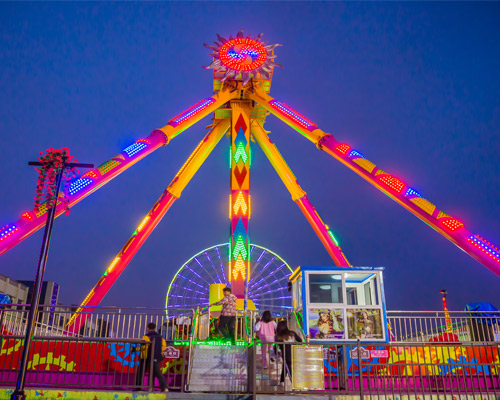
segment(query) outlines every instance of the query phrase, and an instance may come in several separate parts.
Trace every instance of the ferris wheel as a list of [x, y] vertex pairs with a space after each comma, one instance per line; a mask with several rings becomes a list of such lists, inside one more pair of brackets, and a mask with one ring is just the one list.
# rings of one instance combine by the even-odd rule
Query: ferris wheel
[[[209, 284], [228, 284], [229, 243], [214, 246], [201, 251], [189, 259], [176, 273], [169, 286], [166, 298], [166, 306], [171, 314], [176, 314], [175, 309], [189, 309], [207, 306], [209, 302]], [[292, 270], [288, 264], [278, 255], [270, 250], [254, 244], [250, 244], [250, 279], [248, 283], [248, 298], [252, 300], [256, 307], [261, 310], [270, 309], [281, 309], [291, 306], [291, 294], [288, 290], [287, 282]]]

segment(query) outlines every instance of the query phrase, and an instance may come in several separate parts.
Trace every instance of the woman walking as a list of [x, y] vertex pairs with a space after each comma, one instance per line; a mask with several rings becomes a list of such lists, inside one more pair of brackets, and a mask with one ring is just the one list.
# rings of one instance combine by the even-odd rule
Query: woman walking
[[262, 364], [264, 370], [269, 368], [268, 360], [269, 356], [269, 351], [274, 341], [277, 327], [276, 323], [273, 319], [272, 315], [270, 311], [265, 311], [262, 315], [261, 319], [255, 326], [255, 330], [261, 342], [262, 360]]

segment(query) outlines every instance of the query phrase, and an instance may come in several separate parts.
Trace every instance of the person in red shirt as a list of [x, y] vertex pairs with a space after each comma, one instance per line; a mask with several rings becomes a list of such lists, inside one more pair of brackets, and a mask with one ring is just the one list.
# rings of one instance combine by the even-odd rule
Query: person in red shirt
[[231, 340], [232, 344], [235, 345], [235, 333], [236, 315], [236, 311], [237, 297], [232, 294], [231, 288], [225, 286], [223, 290], [224, 297], [218, 302], [209, 305], [210, 307], [216, 305], [222, 305], [222, 310], [219, 319], [218, 329], [225, 339]]

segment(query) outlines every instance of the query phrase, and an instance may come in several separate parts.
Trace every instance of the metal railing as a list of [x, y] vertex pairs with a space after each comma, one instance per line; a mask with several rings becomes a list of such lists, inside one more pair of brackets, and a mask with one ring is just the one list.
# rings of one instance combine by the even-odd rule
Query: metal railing
[[[167, 309], [137, 308], [99, 307], [92, 312], [88, 312], [89, 316], [84, 326], [77, 332], [67, 330], [66, 325], [75, 311], [69, 307], [59, 306], [40, 306], [38, 319], [35, 325], [35, 336], [63, 336], [105, 338], [118, 338], [129, 339], [142, 337], [147, 329], [147, 325], [151, 322], [155, 323], [157, 328], [166, 340], [188, 340], [192, 329], [192, 323], [194, 319], [194, 309], [176, 309], [167, 314]], [[1, 333], [5, 335], [17, 335], [25, 333], [29, 305], [5, 305], [0, 311], [0, 321]], [[174, 316], [167, 317], [174, 312]]]
[[[250, 386], [254, 394], [265, 393], [283, 394], [299, 391], [305, 393], [329, 392], [338, 394], [382, 396], [400, 397], [404, 395], [418, 397], [432, 394], [463, 395], [479, 395], [483, 398], [497, 399], [500, 394], [500, 371], [499, 346], [495, 343], [473, 343], [454, 345], [440, 343], [432, 344], [411, 343], [404, 346], [395, 344], [365, 343], [361, 346], [354, 344], [345, 344], [325, 346], [319, 345], [276, 343], [275, 348], [279, 349], [273, 361], [264, 369], [262, 363], [262, 347], [258, 345], [252, 347], [253, 355], [250, 359], [256, 360], [249, 367], [253, 378]], [[292, 349], [297, 346], [319, 347], [323, 354], [323, 360], [305, 358], [294, 360], [291, 356]]]
[[[297, 390], [307, 393], [328, 392], [342, 394], [399, 396], [404, 395], [417, 396], [431, 394], [468, 395], [481, 395], [483, 399], [497, 399], [500, 394], [500, 344], [495, 342], [481, 342], [457, 343], [433, 342], [377, 343], [322, 345], [280, 343], [264, 346], [254, 341], [248, 348], [249, 393], [287, 393]], [[26, 383], [28, 387], [51, 388], [83, 388], [111, 390], [153, 390], [154, 383], [145, 370], [153, 368], [141, 362], [141, 345], [143, 353], [148, 342], [136, 339], [90, 338], [51, 336], [36, 336], [33, 343], [33, 351], [29, 358]], [[167, 341], [173, 352], [161, 365], [170, 390], [185, 390], [191, 359], [194, 330], [200, 330], [201, 316], [195, 313], [189, 338], [189, 346]], [[19, 335], [2, 335], [0, 339], [0, 386], [12, 386], [16, 378], [24, 338]], [[304, 350], [317, 349], [322, 357], [312, 358], [300, 352], [291, 357], [294, 347]], [[263, 352], [267, 352], [267, 370], [263, 369]]]
[[[222, 338], [217, 329], [218, 319], [210, 310], [208, 306], [196, 312], [198, 324], [193, 332], [193, 338], [197, 341], [201, 341], [211, 339], [217, 339]], [[235, 341], [242, 341], [247, 342], [252, 340], [255, 336], [254, 327], [260, 317], [261, 313], [260, 311], [251, 310], [243, 311], [237, 311], [235, 326]], [[287, 309], [283, 310], [273, 310], [272, 313], [275, 318], [282, 318], [288, 320], [292, 323], [295, 322], [295, 325], [292, 325], [293, 329], [297, 326], [297, 321], [291, 319], [293, 314]]]
[[[148, 390], [148, 383], [140, 382], [139, 377], [144, 375], [146, 369], [152, 370], [143, 362], [140, 370], [141, 347], [148, 352], [149, 344], [141, 340], [90, 339], [67, 337], [37, 337], [33, 339], [32, 347], [33, 351], [28, 361], [26, 380], [26, 386], [69, 388], [82, 388], [91, 387], [100, 389], [143, 390]], [[24, 341], [24, 336], [1, 336], [0, 372], [0, 386], [14, 386], [17, 378], [20, 359], [20, 354]], [[126, 360], [122, 357], [126, 353]], [[117, 354], [122, 354], [121, 359]]]
[[[195, 318], [195, 309], [170, 309], [98, 307], [92, 312], [88, 312], [89, 316], [84, 326], [77, 332], [68, 331], [65, 327], [77, 307], [55, 306], [40, 306], [38, 320], [35, 327], [35, 336], [63, 336], [130, 339], [142, 337], [149, 322], [154, 322], [166, 340], [178, 341], [183, 340], [188, 341], [191, 332], [196, 340], [216, 335], [215, 319], [208, 309], [202, 309], [199, 314], [199, 330], [192, 331]], [[493, 312], [486, 313], [480, 312], [451, 311], [447, 313], [440, 311], [387, 311], [389, 341], [394, 342], [431, 342], [442, 341], [477, 342], [500, 342], [500, 314]], [[25, 333], [28, 305], [5, 305], [0, 310], [0, 333], [6, 335], [19, 335]], [[235, 328], [236, 339], [246, 341], [254, 336], [253, 328], [261, 313], [257, 311], [239, 311]], [[279, 310], [271, 310], [275, 319], [286, 318], [294, 331], [301, 332], [301, 318], [296, 318], [288, 308]]]
[[500, 313], [491, 312], [453, 311], [446, 313], [442, 311], [388, 311], [387, 313], [390, 341], [399, 342], [434, 342], [438, 341], [479, 342], [500, 342]]
[[[26, 387], [47, 388], [88, 389], [129, 391], [133, 390], [154, 391], [155, 381], [152, 373], [153, 369], [152, 358], [146, 359], [146, 356], [155, 343], [134, 339], [95, 339], [68, 337], [42, 337], [38, 336], [33, 339], [32, 351], [28, 360], [26, 379]], [[24, 336], [0, 336], [0, 386], [12, 386], [16, 383]], [[161, 369], [170, 389], [183, 391], [189, 356], [186, 346], [175, 347], [177, 353], [162, 361]], [[175, 342], [166, 342], [172, 350]]]

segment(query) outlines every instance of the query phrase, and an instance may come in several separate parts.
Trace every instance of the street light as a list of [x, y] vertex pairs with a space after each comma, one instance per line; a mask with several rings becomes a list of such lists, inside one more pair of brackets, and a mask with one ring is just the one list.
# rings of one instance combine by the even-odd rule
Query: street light
[[[51, 207], [47, 202], [48, 212], [39, 260], [35, 279], [28, 317], [18, 375], [15, 389], [11, 395], [11, 400], [26, 400], [26, 395], [24, 390], [27, 368], [29, 354], [33, 338], [37, 316], [44, 274], [46, 266], [53, 224], [56, 212], [57, 203], [62, 179], [65, 169], [77, 167], [82, 168], [93, 168], [94, 164], [88, 164], [67, 162], [67, 158], [63, 157], [62, 164], [57, 171], [54, 194], [55, 201]], [[44, 167], [43, 163], [39, 162], [29, 162], [28, 164], [33, 166]]]
[[440, 290], [440, 292], [442, 295], [443, 308], [445, 313], [446, 322], [447, 332], [451, 332], [452, 330], [452, 328], [450, 316], [449, 314], [446, 300], [447, 292], [445, 289]]

